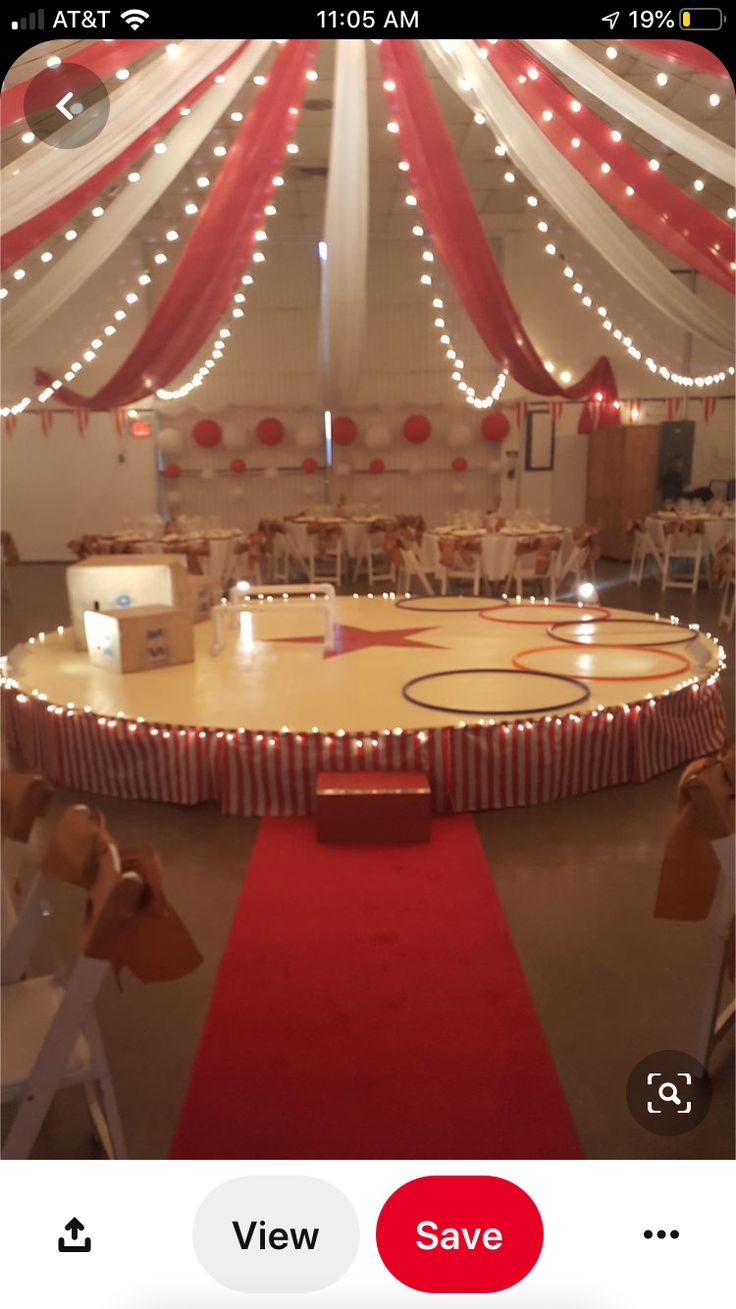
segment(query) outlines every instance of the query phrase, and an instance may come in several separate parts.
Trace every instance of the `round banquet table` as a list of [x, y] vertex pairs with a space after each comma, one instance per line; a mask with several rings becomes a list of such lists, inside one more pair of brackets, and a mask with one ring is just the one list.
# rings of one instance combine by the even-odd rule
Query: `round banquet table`
[[696, 524], [701, 522], [703, 530], [703, 542], [708, 555], [713, 556], [718, 545], [724, 538], [733, 537], [736, 529], [736, 520], [733, 514], [715, 515], [704, 514], [684, 515], [673, 512], [660, 511], [647, 517], [645, 523], [646, 528], [657, 546], [662, 550], [664, 546], [664, 528], [668, 523], [679, 522]]
[[353, 559], [358, 553], [364, 533], [372, 524], [387, 522], [387, 515], [357, 515], [349, 518], [337, 515], [319, 515], [301, 514], [285, 520], [285, 524], [291, 532], [294, 542], [302, 556], [307, 556], [309, 547], [309, 527], [341, 528], [345, 553]]
[[433, 568], [439, 560], [439, 539], [452, 538], [460, 543], [464, 541], [479, 541], [481, 546], [481, 568], [483, 576], [489, 581], [505, 581], [513, 569], [516, 544], [520, 538], [526, 537], [530, 538], [559, 537], [562, 541], [560, 557], [565, 555], [570, 534], [569, 530], [555, 524], [544, 524], [536, 528], [524, 528], [507, 526], [496, 532], [490, 532], [483, 528], [440, 527], [425, 535], [429, 538], [424, 556], [425, 566]]

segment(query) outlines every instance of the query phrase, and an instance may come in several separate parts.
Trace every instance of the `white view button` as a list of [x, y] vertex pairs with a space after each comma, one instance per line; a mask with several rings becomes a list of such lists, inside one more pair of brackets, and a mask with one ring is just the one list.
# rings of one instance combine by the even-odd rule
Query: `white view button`
[[255, 1177], [233, 1179], [216, 1188], [205, 1200], [196, 1215], [193, 1232], [194, 1249], [201, 1264], [214, 1280], [232, 1290], [246, 1292], [311, 1292], [330, 1286], [345, 1274], [355, 1258], [359, 1242], [359, 1224], [354, 1209], [341, 1191], [323, 1180], [306, 1177]]

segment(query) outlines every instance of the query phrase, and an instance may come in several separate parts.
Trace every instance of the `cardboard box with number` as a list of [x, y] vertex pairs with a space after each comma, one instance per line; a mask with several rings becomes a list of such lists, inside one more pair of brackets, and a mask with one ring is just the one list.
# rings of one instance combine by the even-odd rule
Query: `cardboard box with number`
[[91, 662], [98, 666], [120, 673], [145, 671], [194, 661], [193, 620], [191, 610], [166, 606], [142, 606], [137, 608], [102, 611], [86, 611], [84, 618], [87, 643]]

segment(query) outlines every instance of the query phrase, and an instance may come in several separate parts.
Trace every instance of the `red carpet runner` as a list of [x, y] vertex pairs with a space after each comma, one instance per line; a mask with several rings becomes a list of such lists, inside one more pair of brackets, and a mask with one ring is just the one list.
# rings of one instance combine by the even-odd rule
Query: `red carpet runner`
[[311, 819], [263, 819], [228, 943], [225, 950], [172, 1149], [175, 1158], [579, 1158], [580, 1148], [496, 895], [472, 818], [461, 816], [435, 820], [431, 844], [368, 848], [319, 846]]

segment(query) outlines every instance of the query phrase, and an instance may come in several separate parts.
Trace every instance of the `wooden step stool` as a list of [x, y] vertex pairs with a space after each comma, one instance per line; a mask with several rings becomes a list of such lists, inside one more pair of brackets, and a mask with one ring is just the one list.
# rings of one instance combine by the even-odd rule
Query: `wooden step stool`
[[331, 844], [380, 844], [413, 843], [428, 841], [431, 835], [431, 792], [427, 776], [421, 772], [396, 771], [351, 773], [329, 772], [319, 773], [317, 779], [316, 802], [317, 837], [320, 842]]

